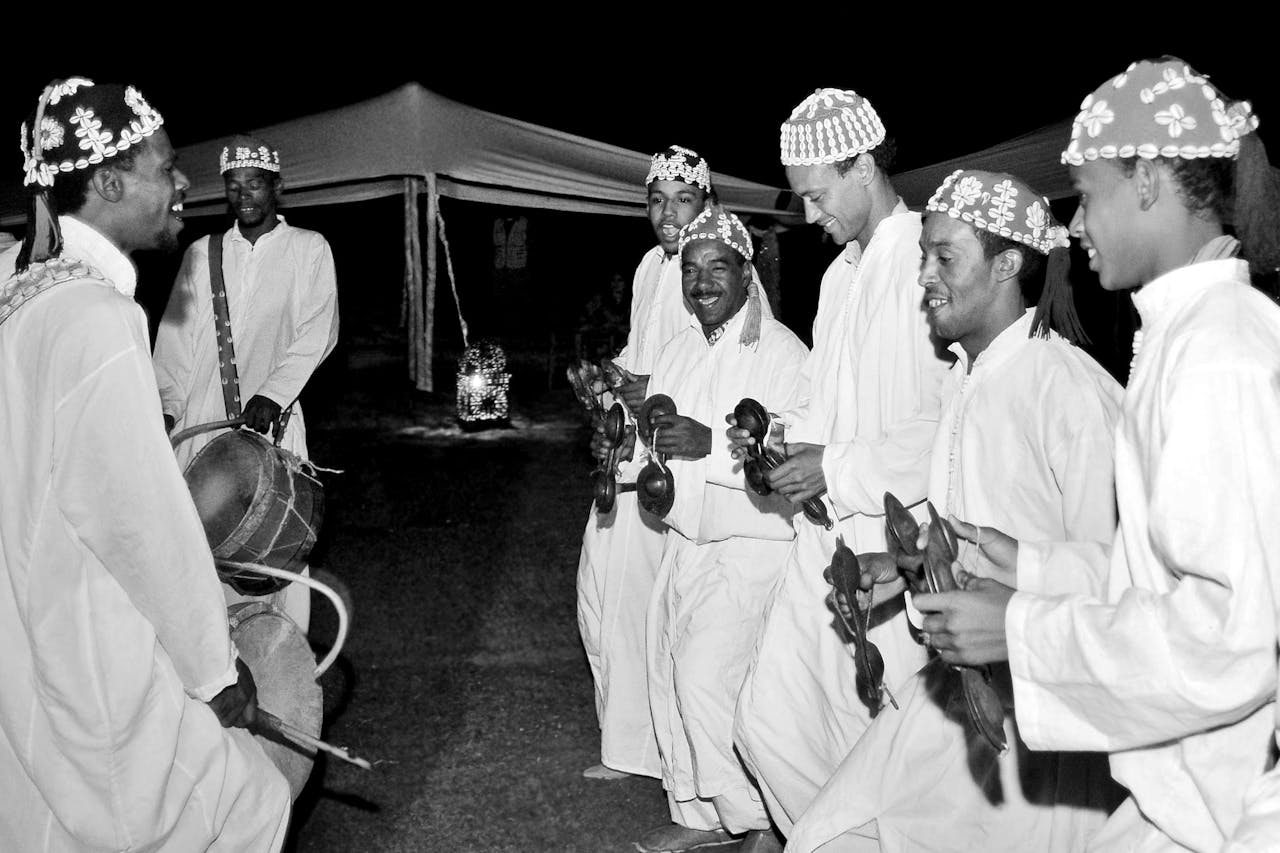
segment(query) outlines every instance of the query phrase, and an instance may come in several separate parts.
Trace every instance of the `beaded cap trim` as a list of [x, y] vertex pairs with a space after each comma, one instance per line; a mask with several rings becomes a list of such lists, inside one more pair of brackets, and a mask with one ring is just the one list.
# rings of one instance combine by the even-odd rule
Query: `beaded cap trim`
[[1123, 73], [1115, 76], [1085, 98], [1072, 126], [1070, 143], [1060, 158], [1065, 165], [1080, 165], [1090, 160], [1138, 157], [1153, 159], [1158, 157], [1190, 159], [1239, 156], [1239, 139], [1258, 127], [1259, 122], [1247, 100], [1228, 105], [1217, 89], [1180, 59], [1135, 62]]
[[155, 133], [163, 124], [163, 118], [133, 86], [107, 85], [97, 86], [87, 78], [74, 77], [52, 83], [43, 91], [34, 117], [21, 125], [20, 146], [24, 162], [24, 186], [53, 187], [57, 175], [87, 168], [112, 158]]
[[1045, 255], [1055, 248], [1069, 246], [1068, 230], [1054, 220], [1047, 198], [1038, 195], [1020, 179], [1008, 174], [959, 169], [952, 173], [935, 192], [925, 206], [928, 211], [943, 213], [989, 232], [1023, 244]]
[[708, 162], [694, 151], [676, 144], [653, 155], [645, 183], [646, 187], [656, 180], [679, 181], [702, 188], [706, 192], [711, 192], [711, 177]]
[[754, 252], [753, 245], [746, 227], [737, 216], [718, 205], [708, 205], [698, 216], [681, 229], [678, 240], [678, 251], [682, 251], [688, 243], [699, 240], [713, 240], [724, 244], [735, 250], [748, 261], [752, 260]]
[[266, 144], [263, 140], [242, 134], [235, 137], [228, 145], [224, 146], [219, 156], [219, 173], [224, 174], [230, 170], [238, 168], [257, 168], [277, 173], [281, 170], [279, 153]]
[[829, 164], [856, 156], [874, 148], [883, 142], [886, 134], [884, 126], [870, 102], [853, 91], [830, 88], [817, 90], [794, 109], [788, 120], [781, 125], [781, 161], [783, 165], [806, 165]]

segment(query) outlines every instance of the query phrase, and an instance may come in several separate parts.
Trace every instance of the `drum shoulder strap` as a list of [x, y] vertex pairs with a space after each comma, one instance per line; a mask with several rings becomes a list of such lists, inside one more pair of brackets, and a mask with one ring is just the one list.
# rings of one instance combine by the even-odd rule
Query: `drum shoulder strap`
[[219, 368], [227, 420], [238, 418], [242, 413], [237, 371], [222, 260], [225, 233], [210, 234], [208, 253], [215, 337], [218, 349]]

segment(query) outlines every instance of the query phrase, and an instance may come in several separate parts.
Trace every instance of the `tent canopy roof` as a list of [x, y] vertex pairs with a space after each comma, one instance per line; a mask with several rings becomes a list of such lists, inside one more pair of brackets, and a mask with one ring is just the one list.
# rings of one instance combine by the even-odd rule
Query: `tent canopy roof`
[[[643, 212], [642, 184], [649, 166], [649, 155], [473, 108], [433, 93], [417, 83], [408, 83], [390, 92], [362, 102], [253, 130], [280, 151], [288, 205], [330, 204], [361, 200], [404, 192], [403, 178], [436, 175], [442, 195], [493, 203], [597, 213], [638, 214]], [[219, 138], [179, 148], [179, 166], [191, 181], [186, 208], [188, 215], [223, 212], [225, 205], [217, 158], [227, 139]], [[712, 172], [721, 202], [738, 211], [790, 216], [776, 207], [784, 192], [776, 188]], [[25, 220], [24, 194], [17, 185], [8, 185], [0, 205], [0, 225], [21, 225]]]

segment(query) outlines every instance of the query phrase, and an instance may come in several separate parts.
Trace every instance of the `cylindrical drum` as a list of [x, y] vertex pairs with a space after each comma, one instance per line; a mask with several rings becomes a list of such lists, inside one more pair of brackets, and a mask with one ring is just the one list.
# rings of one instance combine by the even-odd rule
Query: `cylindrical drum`
[[314, 545], [323, 514], [323, 487], [303, 469], [303, 463], [294, 455], [275, 446], [255, 431], [233, 430], [216, 437], [194, 457], [184, 473], [223, 581], [245, 595], [266, 595], [281, 589], [286, 582], [222, 566], [221, 561], [264, 564], [276, 568], [299, 572]]
[[[256, 686], [258, 706], [291, 725], [315, 737], [320, 736], [323, 712], [322, 690], [315, 679], [315, 657], [302, 632], [284, 612], [264, 601], [255, 601], [234, 605], [228, 609], [232, 640], [241, 658], [252, 672]], [[313, 748], [297, 744], [279, 734], [255, 732], [255, 736], [268, 756], [289, 782], [292, 796], [295, 800], [303, 788], [312, 769], [315, 752]]]

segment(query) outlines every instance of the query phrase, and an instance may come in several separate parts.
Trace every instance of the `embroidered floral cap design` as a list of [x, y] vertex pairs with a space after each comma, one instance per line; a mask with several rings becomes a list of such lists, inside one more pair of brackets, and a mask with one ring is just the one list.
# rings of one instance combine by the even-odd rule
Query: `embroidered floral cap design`
[[111, 84], [97, 85], [85, 78], [74, 77], [53, 82], [44, 88], [34, 116], [22, 124], [20, 144], [24, 162], [24, 186], [52, 187], [58, 175], [90, 167], [111, 159], [150, 136], [163, 125], [163, 119], [134, 87]]
[[748, 261], [752, 260], [754, 252], [750, 235], [745, 226], [737, 216], [718, 205], [708, 205], [701, 213], [681, 229], [678, 238], [678, 251], [682, 251], [688, 243], [700, 240], [712, 240], [723, 243], [736, 251]]
[[281, 172], [279, 152], [258, 138], [244, 134], [239, 134], [227, 145], [222, 148], [219, 157], [219, 173], [224, 174], [230, 170], [238, 168], [258, 168], [277, 173]]
[[707, 161], [694, 151], [678, 145], [674, 145], [653, 155], [645, 183], [646, 187], [656, 180], [681, 181], [701, 188], [706, 192], [711, 192], [711, 175]]
[[1256, 129], [1259, 123], [1248, 101], [1229, 103], [1208, 79], [1177, 58], [1135, 62], [1123, 73], [1111, 79], [1085, 98], [1073, 124], [1068, 148], [1061, 154], [1062, 163], [1075, 166], [1091, 160], [1139, 157], [1153, 159], [1158, 157], [1192, 159], [1239, 156], [1240, 138]]
[[1047, 198], [1039, 195], [1021, 180], [1009, 174], [960, 169], [952, 173], [935, 192], [925, 206], [927, 211], [943, 213], [989, 232], [1026, 245], [1042, 254], [1048, 255], [1053, 248], [1069, 246], [1068, 230], [1054, 220]]
[[856, 156], [880, 145], [886, 137], [885, 128], [870, 102], [853, 91], [829, 88], [817, 90], [794, 109], [788, 120], [781, 125], [781, 161], [783, 165], [806, 165], [829, 164]]

